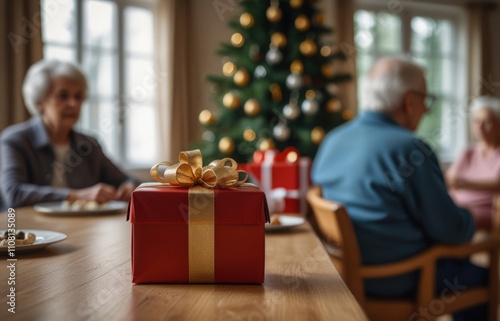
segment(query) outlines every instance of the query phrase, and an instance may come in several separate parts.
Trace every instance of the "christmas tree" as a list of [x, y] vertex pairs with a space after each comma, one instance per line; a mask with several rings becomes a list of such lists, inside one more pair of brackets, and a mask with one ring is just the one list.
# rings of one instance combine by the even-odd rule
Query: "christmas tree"
[[244, 0], [239, 2], [244, 12], [228, 24], [236, 32], [231, 36], [230, 43], [223, 43], [217, 53], [225, 58], [222, 68], [223, 76], [209, 75], [208, 79], [214, 86], [214, 99], [219, 108], [218, 114], [204, 109], [199, 116], [199, 120], [206, 130], [203, 134], [203, 141], [194, 147], [201, 149], [205, 160], [210, 160], [230, 157], [241, 163], [251, 161], [255, 150], [280, 149], [295, 145], [303, 156], [314, 157], [320, 142], [328, 131], [341, 124], [353, 115], [343, 112], [342, 105], [336, 94], [338, 88], [336, 84], [350, 79], [350, 75], [335, 71], [333, 64], [337, 59], [346, 59], [343, 54], [332, 50], [332, 43], [327, 43], [327, 39], [332, 36], [332, 30], [324, 26], [325, 15], [315, 5], [315, 1], [305, 0]]

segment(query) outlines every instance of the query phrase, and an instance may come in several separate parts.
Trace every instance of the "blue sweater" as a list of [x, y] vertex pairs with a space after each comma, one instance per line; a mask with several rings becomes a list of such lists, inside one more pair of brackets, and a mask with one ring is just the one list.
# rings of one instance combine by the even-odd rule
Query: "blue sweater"
[[[326, 136], [320, 147], [313, 164], [312, 175], [313, 182], [321, 186], [324, 198], [344, 203], [352, 220], [360, 248], [362, 259], [365, 264], [374, 264], [392, 262], [410, 257], [436, 243], [456, 244], [468, 241], [473, 235], [475, 228], [470, 212], [456, 206], [449, 195], [436, 157], [428, 145], [384, 114], [373, 112], [365, 112], [354, 120], [338, 128]], [[382, 280], [371, 280], [365, 282], [367, 294], [377, 296], [398, 296], [411, 293], [415, 290], [418, 274], [413, 274]]]

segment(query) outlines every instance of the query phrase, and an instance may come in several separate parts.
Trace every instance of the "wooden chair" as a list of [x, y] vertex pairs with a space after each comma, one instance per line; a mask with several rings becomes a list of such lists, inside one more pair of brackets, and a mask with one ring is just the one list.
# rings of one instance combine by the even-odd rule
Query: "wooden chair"
[[492, 233], [495, 238], [500, 238], [500, 194], [497, 194], [494, 199], [493, 201], [492, 208]]
[[[469, 243], [457, 246], [437, 245], [413, 257], [400, 261], [377, 265], [363, 265], [357, 241], [351, 221], [346, 210], [342, 204], [323, 199], [320, 187], [314, 187], [307, 193], [307, 200], [312, 209], [315, 220], [326, 248], [347, 285], [366, 313], [371, 320], [429, 320], [428, 316], [421, 318], [418, 313], [420, 308], [426, 308], [432, 312], [432, 317], [453, 313], [466, 308], [485, 303], [489, 304], [489, 321], [497, 321], [498, 289], [498, 254], [499, 244], [497, 240], [493, 239], [484, 240], [478, 243]], [[436, 261], [441, 258], [466, 258], [477, 252], [488, 252], [490, 256], [490, 278], [488, 286], [471, 288], [462, 292], [453, 299], [442, 300], [435, 296], [435, 269]], [[363, 280], [390, 277], [405, 274], [420, 269], [420, 277], [415, 300], [405, 299], [376, 299], [370, 298], [365, 295]]]

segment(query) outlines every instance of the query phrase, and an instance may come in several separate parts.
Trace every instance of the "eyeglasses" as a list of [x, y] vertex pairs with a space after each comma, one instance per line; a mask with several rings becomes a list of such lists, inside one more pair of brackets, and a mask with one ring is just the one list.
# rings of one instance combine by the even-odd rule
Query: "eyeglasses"
[[431, 94], [426, 94], [416, 91], [411, 91], [414, 93], [424, 97], [424, 102], [427, 111], [431, 110], [432, 107], [436, 99], [436, 96]]

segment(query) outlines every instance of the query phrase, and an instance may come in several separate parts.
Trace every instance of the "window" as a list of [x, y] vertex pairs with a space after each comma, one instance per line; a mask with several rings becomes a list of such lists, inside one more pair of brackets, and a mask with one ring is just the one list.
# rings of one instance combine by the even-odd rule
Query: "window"
[[[378, 58], [385, 55], [408, 54], [418, 63], [425, 67], [428, 92], [436, 95], [438, 99], [434, 103], [431, 111], [424, 116], [417, 131], [418, 135], [428, 142], [438, 153], [442, 161], [450, 161], [465, 147], [467, 122], [465, 115], [466, 90], [465, 75], [466, 71], [465, 42], [465, 15], [461, 8], [428, 4], [401, 3], [399, 7], [391, 8], [386, 1], [381, 2], [373, 1], [361, 1], [355, 14], [355, 42], [357, 51], [358, 87], [372, 63]], [[363, 104], [363, 97], [359, 94], [360, 108]]]
[[155, 162], [155, 127], [154, 110], [155, 98], [154, 45], [153, 38], [154, 0], [68, 0], [62, 1], [42, 0], [41, 5], [47, 19], [43, 20], [44, 57], [73, 61], [82, 66], [89, 82], [89, 96], [82, 110], [78, 126], [80, 131], [98, 138], [109, 156], [114, 160], [129, 167], [138, 167]]

